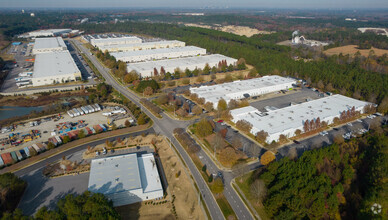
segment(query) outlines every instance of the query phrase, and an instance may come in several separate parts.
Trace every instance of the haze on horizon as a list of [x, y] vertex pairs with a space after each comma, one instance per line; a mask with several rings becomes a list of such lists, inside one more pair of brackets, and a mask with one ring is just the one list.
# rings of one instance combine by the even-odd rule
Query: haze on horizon
[[295, 0], [291, 1], [279, 0], [227, 0], [199, 0], [195, 1], [183, 0], [0, 0], [0, 8], [116, 8], [120, 7], [127, 8], [231, 8], [272, 8], [309, 9], [343, 9], [366, 8], [370, 8], [381, 9], [388, 8], [388, 0], [371, 0], [367, 1], [363, 0], [344, 0], [340, 1], [330, 0], [319, 1], [319, 2], [312, 0]]

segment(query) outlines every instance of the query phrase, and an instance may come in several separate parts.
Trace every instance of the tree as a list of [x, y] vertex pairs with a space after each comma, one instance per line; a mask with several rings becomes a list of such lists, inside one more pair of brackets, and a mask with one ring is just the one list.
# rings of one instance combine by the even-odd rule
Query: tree
[[159, 97], [158, 95], [157, 102], [159, 105], [164, 105], [168, 103], [168, 95], [165, 93], [161, 94]]
[[137, 122], [138, 125], [142, 125], [146, 123], [146, 122], [145, 118], [143, 114], [141, 114], [138, 119]]
[[149, 96], [153, 95], [153, 89], [149, 86], [145, 88], [144, 93], [145, 96]]
[[192, 114], [198, 115], [202, 114], [202, 108], [200, 108], [200, 107], [196, 105], [195, 107], [194, 105], [192, 112], [194, 113]]
[[297, 151], [296, 147], [291, 147], [293, 148], [289, 148], [287, 155], [287, 157], [291, 160], [296, 160], [298, 155], [297, 152]]
[[131, 126], [131, 122], [130, 124], [129, 120], [126, 120], [124, 124], [125, 124], [126, 127], [130, 127]]
[[213, 103], [209, 102], [206, 102], [204, 108], [205, 106], [205, 110], [209, 112], [213, 110]]
[[80, 139], [85, 137], [86, 136], [84, 130], [82, 129], [80, 129], [78, 134], [78, 138]]
[[203, 69], [203, 74], [208, 75], [210, 72], [210, 67], [208, 63], [206, 63], [205, 67]]
[[22, 196], [27, 185], [27, 183], [23, 180], [14, 174], [12, 173], [5, 173], [0, 175], [0, 188], [1, 192], [0, 203], [1, 204], [0, 209], [0, 214], [3, 212], [12, 212], [17, 206]]
[[240, 120], [236, 122], [236, 127], [240, 130], [244, 132], [248, 133], [250, 132], [252, 128], [252, 124], [245, 120]]
[[130, 83], [134, 82], [134, 81], [139, 79], [139, 78], [138, 74], [134, 71], [132, 71], [130, 72], [126, 74], [125, 74], [124, 78], [124, 82], [126, 83]]
[[261, 156], [260, 160], [261, 164], [265, 166], [267, 165], [276, 159], [274, 153], [270, 152], [272, 151], [267, 151]]
[[227, 109], [227, 104], [225, 100], [221, 98], [218, 103], [217, 108], [218, 111], [223, 111]]
[[224, 81], [225, 82], [233, 82], [233, 78], [232, 75], [228, 73], [229, 74], [225, 74]]
[[237, 68], [241, 70], [246, 69], [246, 62], [244, 58], [240, 58], [237, 62]]
[[317, 86], [321, 91], [325, 86], [322, 80], [319, 80]]
[[378, 107], [378, 112], [382, 113], [383, 114], [387, 114], [388, 112], [388, 96], [385, 96], [383, 100], [381, 102]]
[[52, 142], [48, 142], [47, 147], [49, 150], [56, 148], [55, 147], [55, 146]]
[[337, 144], [340, 144], [344, 142], [344, 139], [341, 134], [336, 134], [333, 139], [333, 142]]
[[267, 136], [268, 138], [268, 133], [263, 130], [260, 131], [256, 133], [256, 137], [255, 137], [257, 141], [262, 142], [266, 142]]
[[287, 141], [287, 137], [283, 134], [282, 133], [279, 137], [279, 142], [282, 143], [286, 143]]
[[250, 192], [251, 196], [255, 199], [257, 203], [261, 203], [266, 196], [267, 194], [267, 189], [263, 180], [259, 179], [256, 179], [250, 186]]
[[239, 104], [236, 100], [232, 99], [231, 99], [228, 104], [228, 109], [231, 110], [232, 110], [238, 107], [239, 105]]
[[236, 162], [238, 163], [234, 164], [232, 168], [233, 172], [233, 173], [236, 177], [240, 177], [239, 180], [241, 183], [243, 179], [243, 175], [247, 172], [249, 171], [249, 167], [243, 162]]
[[244, 99], [245, 100], [241, 100], [239, 103], [239, 108], [245, 107], [249, 106], [249, 104], [248, 100]]
[[202, 118], [196, 125], [196, 135], [197, 133], [200, 137], [204, 137], [209, 135], [212, 134], [213, 130], [212, 126], [210, 124], [206, 118]]
[[297, 129], [295, 132], [295, 136], [299, 136], [302, 132], [300, 129]]
[[113, 202], [107, 199], [103, 194], [97, 193], [92, 193], [87, 191], [82, 194], [77, 196], [73, 194], [68, 194], [65, 198], [61, 199], [56, 203], [56, 207], [49, 211], [45, 206], [38, 210], [35, 216], [36, 219], [120, 219], [120, 216], [117, 212], [113, 206]]
[[69, 136], [65, 135], [63, 138], [63, 143], [65, 144], [69, 142], [70, 142], [70, 140]]

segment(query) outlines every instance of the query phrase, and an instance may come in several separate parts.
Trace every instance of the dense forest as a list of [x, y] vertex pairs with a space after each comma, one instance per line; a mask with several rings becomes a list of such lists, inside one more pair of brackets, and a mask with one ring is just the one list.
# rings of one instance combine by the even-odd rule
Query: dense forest
[[[263, 199], [265, 209], [269, 217], [276, 219], [336, 219], [340, 218], [351, 219], [361, 219], [386, 218], [388, 202], [388, 185], [387, 181], [388, 175], [388, 131], [386, 127], [384, 134], [381, 130], [347, 142], [339, 145], [335, 144], [327, 147], [306, 152], [296, 161], [292, 160], [287, 157], [272, 163], [259, 173], [253, 175], [249, 181], [253, 183], [257, 179], [265, 183], [266, 195]], [[375, 203], [380, 204], [383, 208], [381, 213], [375, 214], [370, 209]]]
[[1, 194], [0, 195], [0, 217], [4, 215], [4, 213], [11, 212], [13, 212], [17, 206], [22, 196], [27, 185], [25, 181], [24, 181], [18, 177], [11, 173], [0, 174], [0, 190]]
[[236, 58], [244, 57], [247, 63], [255, 66], [259, 73], [263, 75], [272, 74], [284, 74], [303, 78], [317, 84], [320, 80], [325, 85], [330, 83], [334, 92], [340, 92], [349, 96], [356, 94], [360, 94], [361, 98], [368, 99], [372, 96], [376, 96], [377, 102], [380, 102], [384, 97], [388, 95], [388, 75], [369, 71], [363, 69], [358, 65], [339, 64], [335, 58], [328, 57], [327, 59], [312, 62], [296, 61], [290, 57], [291, 49], [288, 47], [276, 45], [268, 42], [264, 42], [257, 38], [249, 38], [228, 33], [207, 29], [192, 27], [181, 27], [176, 25], [126, 22], [113, 25], [105, 25], [87, 24], [76, 27], [85, 30], [89, 33], [112, 32], [127, 32], [137, 34], [143, 34], [170, 39], [175, 39], [184, 41], [189, 45], [193, 45], [205, 48], [212, 53], [219, 53]]

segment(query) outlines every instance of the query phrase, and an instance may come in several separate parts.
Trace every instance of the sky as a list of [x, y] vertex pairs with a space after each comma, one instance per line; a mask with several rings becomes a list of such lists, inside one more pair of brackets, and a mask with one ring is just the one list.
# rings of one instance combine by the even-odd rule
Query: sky
[[318, 9], [322, 8], [327, 9], [366, 8], [388, 8], [388, 0], [319, 0], [267, 0], [0, 0], [0, 7], [3, 8], [15, 7], [20, 8], [32, 8], [30, 7], [39, 8], [110, 8], [114, 7], [137, 8], [157, 8], [161, 7], [180, 8], [209, 8], [207, 7], [230, 8], [298, 8], [303, 9], [307, 8]]

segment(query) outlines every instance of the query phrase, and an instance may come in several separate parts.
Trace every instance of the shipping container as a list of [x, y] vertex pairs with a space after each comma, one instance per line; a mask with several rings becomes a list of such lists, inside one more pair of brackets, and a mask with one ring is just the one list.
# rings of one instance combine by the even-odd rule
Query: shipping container
[[81, 113], [79, 114], [84, 115], [85, 114], [83, 110], [81, 108], [77, 108], [77, 110]]
[[93, 113], [94, 112], [94, 108], [93, 108], [89, 105], [86, 107], [90, 110], [88, 111]]
[[99, 133], [103, 131], [103, 129], [98, 125], [94, 125], [93, 127], [97, 133]]
[[4, 162], [0, 156], [0, 167], [4, 166], [5, 165]]
[[99, 111], [101, 110], [101, 106], [100, 108], [99, 104], [94, 104], [94, 105], [98, 112]]
[[11, 164], [15, 162], [12, 158], [11, 154], [8, 152], [9, 153], [5, 153], [1, 154], [2, 159], [5, 165], [7, 165]]
[[27, 158], [28, 156], [25, 152], [25, 151], [26, 150], [22, 149], [18, 151], [21, 153], [21, 154], [23, 158]]
[[89, 127], [87, 127], [85, 128], [89, 135], [92, 135], [93, 133]]
[[67, 113], [72, 119], [74, 117], [74, 113], [73, 115], [72, 111], [68, 110], [70, 111], [67, 111]]
[[40, 148], [35, 144], [32, 145], [33, 150], [34, 148], [37, 153], [41, 152]]
[[10, 151], [12, 159], [16, 162], [18, 161], [18, 158], [15, 152], [13, 150], [11, 153]]
[[55, 138], [58, 142], [58, 144], [62, 144], [62, 140], [59, 136], [55, 136]]
[[92, 127], [90, 127], [90, 131], [91, 130], [93, 134], [96, 134], [96, 132], [94, 128]]
[[48, 150], [47, 149], [47, 145], [43, 143], [36, 143], [36, 144], [41, 150], [42, 151]]
[[29, 147], [25, 147], [23, 148], [25, 153], [27, 156], [28, 157], [30, 157], [30, 154]]
[[72, 110], [75, 114], [75, 116], [80, 116], [80, 112], [75, 108], [72, 109]]
[[86, 109], [88, 108], [85, 108], [84, 106], [80, 108], [86, 113], [84, 114], [88, 114], [90, 112]]
[[18, 151], [15, 151], [17, 158], [19, 161], [23, 159], [23, 158], [22, 154]]
[[103, 130], [104, 131], [108, 130], [107, 129], [103, 124], [99, 124], [99, 125]]

